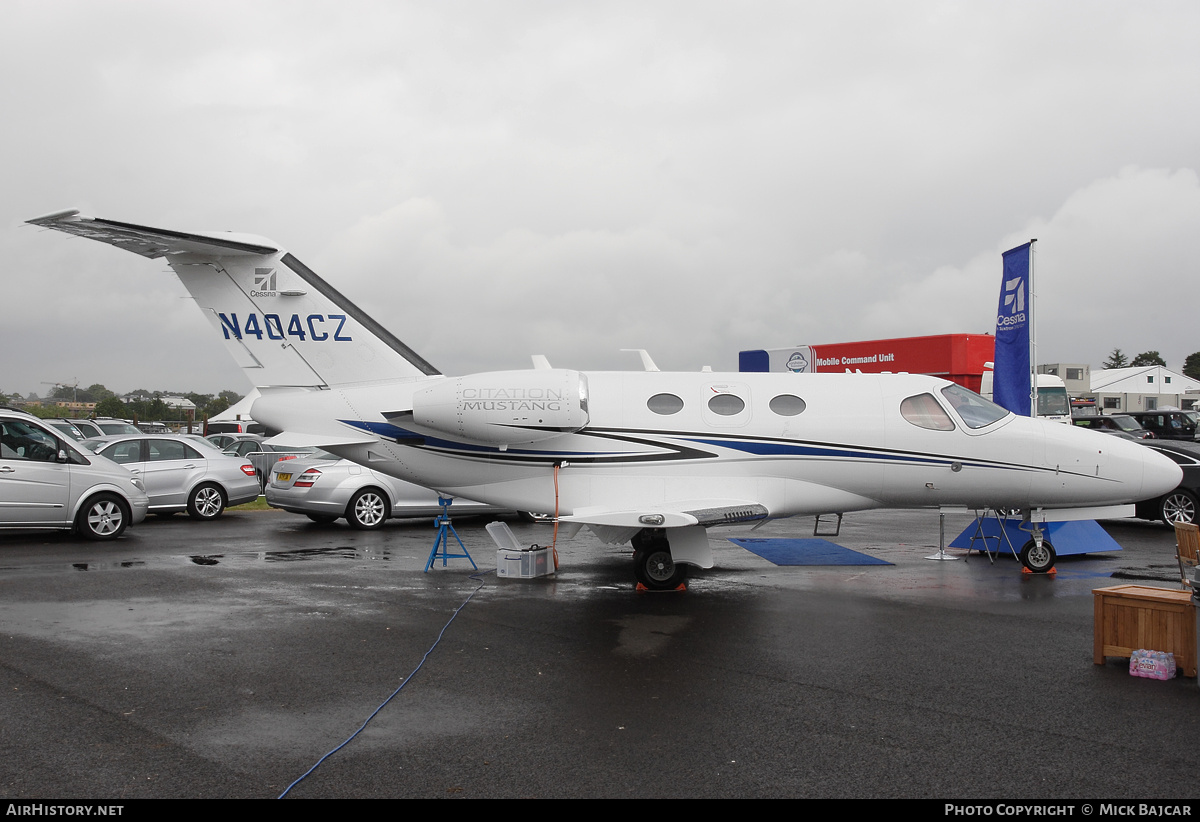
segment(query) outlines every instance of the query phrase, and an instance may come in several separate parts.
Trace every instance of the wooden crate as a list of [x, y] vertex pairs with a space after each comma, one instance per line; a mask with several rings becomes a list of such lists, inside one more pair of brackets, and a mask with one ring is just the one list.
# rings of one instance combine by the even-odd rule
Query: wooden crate
[[1144, 649], [1174, 653], [1177, 667], [1188, 677], [1197, 676], [1195, 615], [1189, 591], [1134, 585], [1122, 585], [1094, 590], [1094, 663], [1102, 666], [1108, 656], [1129, 657], [1134, 650]]

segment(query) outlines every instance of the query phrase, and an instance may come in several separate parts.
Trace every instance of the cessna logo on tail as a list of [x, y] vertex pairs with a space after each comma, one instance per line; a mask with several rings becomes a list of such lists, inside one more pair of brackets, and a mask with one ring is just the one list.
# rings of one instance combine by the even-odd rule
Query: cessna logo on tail
[[253, 279], [254, 284], [252, 289], [248, 294], [252, 297], [277, 296], [276, 289], [276, 274], [274, 268], [256, 268]]

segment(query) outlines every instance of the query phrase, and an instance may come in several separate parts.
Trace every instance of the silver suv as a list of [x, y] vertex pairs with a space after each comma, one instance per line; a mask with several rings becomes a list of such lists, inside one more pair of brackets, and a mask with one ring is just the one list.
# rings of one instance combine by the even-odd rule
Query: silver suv
[[37, 418], [18, 411], [0, 410], [0, 528], [27, 529], [71, 529], [90, 539], [109, 540], [118, 538], [128, 525], [141, 522], [147, 514], [149, 500], [139, 479], [122, 467], [103, 457], [84, 452]]

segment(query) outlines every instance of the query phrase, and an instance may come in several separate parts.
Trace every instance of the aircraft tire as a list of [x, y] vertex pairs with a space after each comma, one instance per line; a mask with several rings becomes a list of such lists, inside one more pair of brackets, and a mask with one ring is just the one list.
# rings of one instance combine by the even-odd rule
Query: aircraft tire
[[653, 590], [674, 590], [688, 578], [688, 566], [674, 563], [666, 540], [654, 544], [650, 547], [637, 549], [634, 554], [635, 572], [638, 581], [647, 588]]
[[1031, 539], [1025, 544], [1020, 553], [1020, 562], [1033, 573], [1046, 573], [1054, 567], [1056, 560], [1056, 551], [1048, 540], [1043, 539], [1042, 548], [1038, 549], [1035, 541]]
[[1160, 518], [1168, 525], [1179, 523], [1200, 524], [1197, 520], [1197, 499], [1186, 490], [1176, 489], [1162, 498], [1159, 508]]

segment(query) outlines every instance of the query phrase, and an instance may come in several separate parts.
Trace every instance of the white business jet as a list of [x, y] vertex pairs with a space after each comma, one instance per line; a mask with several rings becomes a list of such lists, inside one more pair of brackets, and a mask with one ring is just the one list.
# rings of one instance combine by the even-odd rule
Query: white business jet
[[1162, 495], [1180, 483], [1181, 469], [1168, 459], [1134, 442], [1015, 415], [944, 379], [913, 374], [665, 373], [644, 355], [642, 372], [586, 372], [553, 368], [541, 357], [534, 368], [447, 378], [276, 243], [262, 237], [230, 233], [184, 233], [129, 224], [64, 211], [28, 222], [110, 244], [148, 258], [165, 258], [262, 396], [253, 404], [253, 419], [281, 432], [280, 443], [318, 446], [382, 472], [453, 495], [556, 516], [571, 529], [588, 526], [606, 543], [633, 542], [636, 577], [649, 588], [675, 588], [691, 565], [709, 569], [714, 564], [706, 530], [709, 526], [866, 509], [951, 506], [1039, 511], [1062, 508], [1061, 519], [1132, 515], [1132, 502]]

